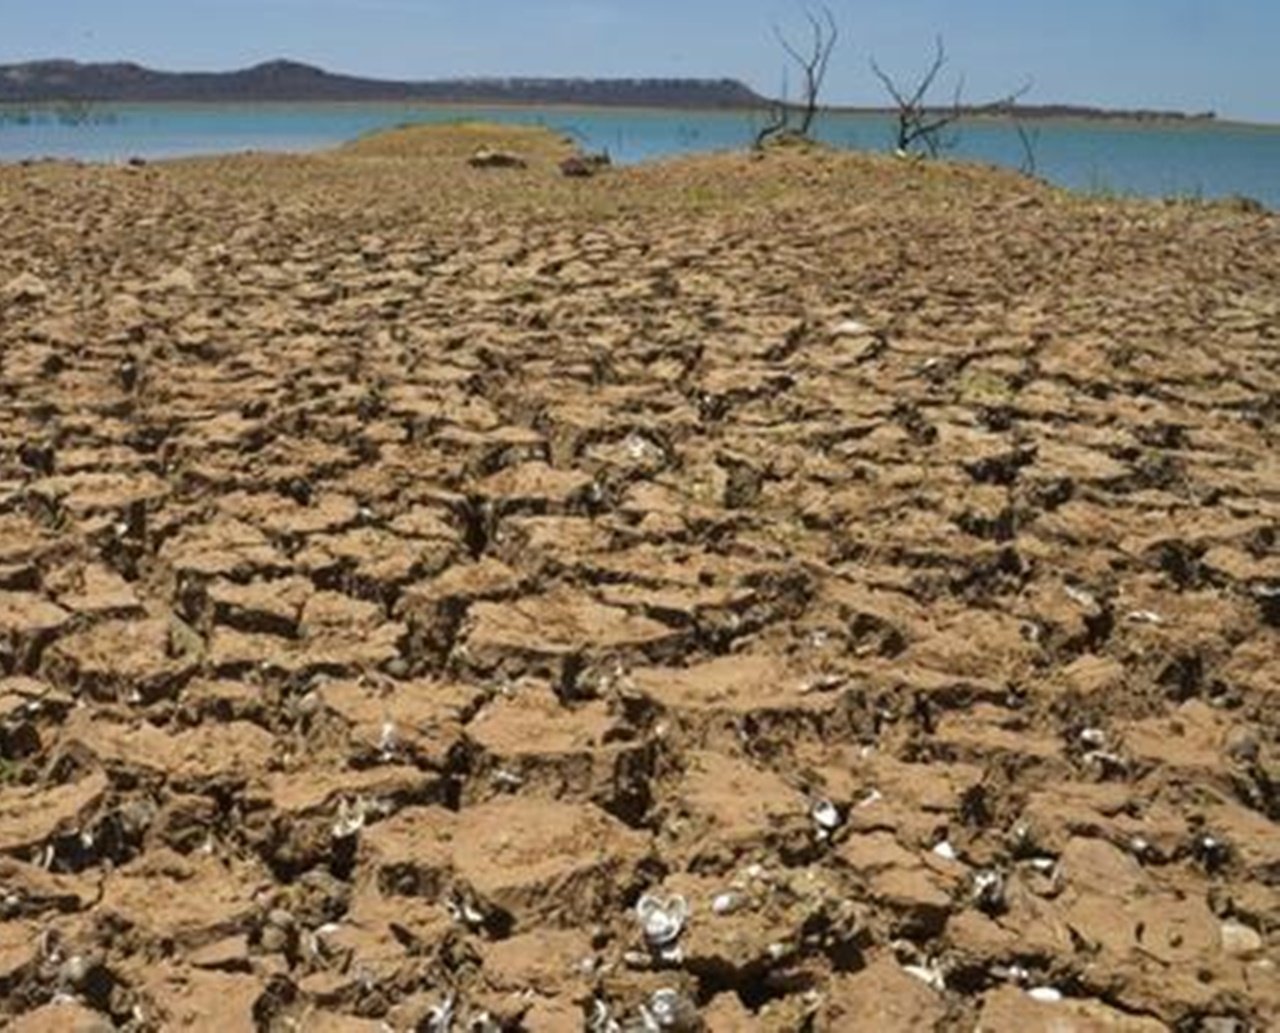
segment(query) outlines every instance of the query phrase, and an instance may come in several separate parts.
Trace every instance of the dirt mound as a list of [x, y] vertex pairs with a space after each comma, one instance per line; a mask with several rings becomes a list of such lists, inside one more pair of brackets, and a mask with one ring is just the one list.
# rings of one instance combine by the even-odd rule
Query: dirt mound
[[[314, 157], [247, 157], [123, 167], [0, 168], [0, 870], [0, 1020], [14, 1029], [425, 1030], [1264, 1030], [1280, 1022], [1280, 766], [1280, 447], [1280, 221], [1207, 206], [1093, 202], [995, 172], [790, 149], [646, 166], [578, 182], [559, 175], [560, 141], [467, 126], [396, 134]], [[529, 167], [496, 174], [466, 164], [480, 146], [520, 152]]]

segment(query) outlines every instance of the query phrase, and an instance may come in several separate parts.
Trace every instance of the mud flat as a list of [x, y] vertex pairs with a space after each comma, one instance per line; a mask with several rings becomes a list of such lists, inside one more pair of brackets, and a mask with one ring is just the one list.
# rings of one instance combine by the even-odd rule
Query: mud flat
[[[0, 1023], [13, 1030], [990, 1030], [1260, 1031], [1280, 1025], [1280, 446], [1280, 219], [1223, 206], [1098, 202], [993, 171], [790, 149], [560, 177], [563, 144], [537, 133], [460, 128], [392, 133], [316, 157], [240, 157], [125, 167], [0, 168]], [[471, 169], [465, 160], [481, 144], [519, 150], [525, 169]]]

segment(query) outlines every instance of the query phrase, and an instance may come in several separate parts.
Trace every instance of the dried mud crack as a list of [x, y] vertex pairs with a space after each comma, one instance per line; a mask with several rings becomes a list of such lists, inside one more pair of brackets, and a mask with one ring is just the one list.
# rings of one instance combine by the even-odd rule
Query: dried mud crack
[[[130, 167], [0, 167], [0, 1026], [16, 1030], [1003, 1030], [1262, 1031], [1280, 1024], [1280, 222], [1266, 213], [1076, 198], [1002, 172], [792, 149], [693, 159], [568, 180], [556, 170], [565, 149], [548, 135], [467, 126], [391, 133], [310, 158], [248, 156]], [[472, 169], [466, 159], [480, 146], [520, 152], [525, 168]]]

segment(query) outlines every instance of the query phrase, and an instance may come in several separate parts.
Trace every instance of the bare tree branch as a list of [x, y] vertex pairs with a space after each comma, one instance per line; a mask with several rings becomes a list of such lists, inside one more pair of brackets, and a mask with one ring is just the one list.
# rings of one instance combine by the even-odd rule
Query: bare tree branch
[[1035, 177], [1038, 173], [1038, 159], [1035, 146], [1039, 138], [1039, 130], [1037, 129], [1029, 133], [1024, 125], [1019, 121], [1014, 119], [1014, 127], [1023, 150], [1023, 160], [1020, 166], [1020, 171], [1025, 175]]
[[1018, 99], [1031, 89], [1030, 81], [1009, 95], [989, 103], [966, 108], [962, 101], [965, 81], [963, 74], [957, 79], [950, 108], [936, 108], [928, 105], [928, 97], [947, 61], [947, 56], [942, 36], [935, 37], [934, 54], [927, 69], [909, 92], [886, 72], [873, 57], [871, 61], [871, 69], [892, 99], [896, 108], [895, 149], [901, 154], [926, 153], [933, 158], [957, 145], [958, 137], [948, 131], [964, 114], [987, 111], [1012, 113]]
[[[802, 136], [808, 136], [819, 109], [819, 100], [831, 59], [839, 37], [838, 25], [830, 8], [825, 5], [821, 9], [821, 16], [808, 8], [804, 12], [811, 36], [807, 50], [787, 36], [777, 24], [773, 25], [773, 34], [787, 56], [800, 69], [803, 79], [803, 94], [800, 110], [800, 121], [795, 131]], [[769, 137], [789, 130], [792, 107], [784, 100], [782, 104], [774, 108], [770, 122], [757, 134], [756, 145], [761, 146]]]

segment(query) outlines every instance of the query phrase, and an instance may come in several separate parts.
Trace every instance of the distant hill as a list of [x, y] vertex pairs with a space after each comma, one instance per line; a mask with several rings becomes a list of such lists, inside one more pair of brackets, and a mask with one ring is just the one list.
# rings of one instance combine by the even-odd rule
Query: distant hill
[[[960, 112], [966, 117], [974, 118], [991, 117], [1014, 117], [1027, 120], [1044, 119], [1077, 119], [1111, 121], [1214, 121], [1218, 115], [1212, 111], [1189, 113], [1167, 110], [1143, 109], [1118, 109], [1066, 104], [1018, 104], [961, 105]], [[841, 107], [833, 110], [856, 113], [877, 114], [892, 113], [893, 109], [878, 107]], [[946, 113], [951, 108], [929, 108], [931, 112]]]
[[87, 64], [63, 60], [50, 60], [0, 66], [0, 103], [32, 104], [54, 102], [183, 102], [424, 101], [441, 103], [562, 104], [625, 106], [729, 108], [758, 107], [768, 102], [739, 81], [727, 79], [607, 79], [487, 78], [407, 82], [374, 80], [330, 73], [314, 66], [280, 59], [238, 71], [219, 73], [161, 72], [130, 63]]
[[[737, 80], [700, 78], [482, 78], [415, 81], [376, 80], [331, 73], [317, 67], [288, 60], [276, 60], [232, 72], [163, 72], [126, 62], [83, 63], [67, 60], [45, 60], [0, 66], [0, 104], [89, 104], [99, 102], [210, 102], [419, 101], [441, 103], [614, 106], [746, 109], [766, 107], [774, 103]], [[987, 106], [965, 107], [964, 113], [971, 116], [1012, 115], [1025, 119], [1062, 118], [1145, 120], [1210, 120], [1216, 117], [1212, 112], [1189, 114], [1171, 111], [1104, 109], [1063, 104], [1041, 104], [998, 109]], [[836, 106], [830, 110], [885, 114], [890, 108]]]

